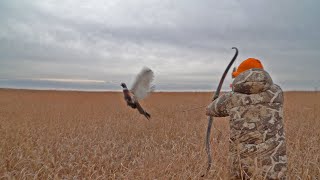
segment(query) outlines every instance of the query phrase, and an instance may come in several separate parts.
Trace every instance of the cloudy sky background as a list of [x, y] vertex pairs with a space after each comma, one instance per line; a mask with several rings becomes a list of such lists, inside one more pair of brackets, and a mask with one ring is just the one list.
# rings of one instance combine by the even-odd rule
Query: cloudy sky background
[[[282, 0], [278, 1], [262, 0], [225, 0], [221, 1], [207, 0], [196, 1], [186, 0], [93, 0], [89, 1], [79, 0], [66, 0], [62, 1], [50, 0], [0, 0], [0, 87], [31, 88], [42, 88], [92, 90], [117, 90], [121, 81], [132, 83], [134, 76], [143, 66], [147, 66], [155, 71], [155, 82], [157, 90], [211, 90], [215, 89], [225, 68], [234, 54], [233, 46], [239, 47], [239, 55], [236, 64], [249, 57], [259, 58], [276, 83], [281, 85], [286, 90], [313, 90], [320, 87], [319, 69], [320, 65], [320, 13], [318, 9], [320, 5], [320, 0]], [[225, 82], [224, 90], [228, 90], [231, 79], [229, 75]]]

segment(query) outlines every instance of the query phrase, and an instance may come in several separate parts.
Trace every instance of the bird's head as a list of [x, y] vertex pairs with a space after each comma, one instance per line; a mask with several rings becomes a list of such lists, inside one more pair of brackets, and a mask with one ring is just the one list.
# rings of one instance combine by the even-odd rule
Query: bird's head
[[121, 83], [121, 85], [123, 88], [127, 88], [126, 84], [125, 83]]

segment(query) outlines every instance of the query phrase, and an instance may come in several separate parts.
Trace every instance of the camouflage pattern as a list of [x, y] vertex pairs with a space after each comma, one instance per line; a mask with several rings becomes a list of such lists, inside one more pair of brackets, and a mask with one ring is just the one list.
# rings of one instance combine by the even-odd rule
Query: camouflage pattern
[[221, 96], [209, 105], [207, 109], [207, 115], [218, 117], [230, 116], [230, 179], [286, 179], [287, 161], [285, 139], [285, 134], [283, 126], [283, 93], [280, 87], [272, 82], [272, 79], [266, 71], [259, 69], [251, 69], [242, 73], [233, 80], [233, 91], [225, 94]]

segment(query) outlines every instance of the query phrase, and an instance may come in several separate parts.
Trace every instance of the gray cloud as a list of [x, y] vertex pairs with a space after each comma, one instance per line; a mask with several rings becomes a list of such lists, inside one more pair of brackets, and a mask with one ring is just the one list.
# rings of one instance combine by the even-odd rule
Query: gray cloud
[[[213, 89], [217, 83], [224, 69], [234, 52], [230, 47], [237, 46], [240, 51], [238, 63], [249, 57], [259, 57], [276, 82], [286, 89], [300, 89], [311, 90], [316, 86], [320, 86], [320, 80], [318, 75], [320, 39], [319, 27], [320, 28], [318, 7], [320, 3], [315, 0], [306, 2], [283, 0], [279, 2], [271, 1], [243, 1], [239, 0], [215, 1], [201, 1], [137, 0], [124, 2], [119, 0], [107, 1], [98, 0], [90, 1], [80, 1], [70, 0], [59, 2], [48, 0], [23, 1], [11, 0], [0, 1], [0, 78], [13, 79], [81, 79], [121, 82], [120, 81], [132, 82], [134, 74], [138, 72], [142, 66], [148, 66], [155, 70], [157, 87], [161, 89]], [[228, 89], [231, 79], [227, 78], [224, 89]]]

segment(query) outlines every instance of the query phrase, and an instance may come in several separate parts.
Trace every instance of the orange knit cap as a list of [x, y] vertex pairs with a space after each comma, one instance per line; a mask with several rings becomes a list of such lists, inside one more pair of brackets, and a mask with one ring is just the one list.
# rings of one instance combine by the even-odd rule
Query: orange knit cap
[[232, 73], [232, 75], [234, 78], [238, 76], [241, 73], [247, 70], [254, 68], [258, 68], [263, 69], [263, 65], [261, 64], [260, 60], [253, 58], [248, 58], [248, 59], [242, 62], [239, 66], [236, 71]]

